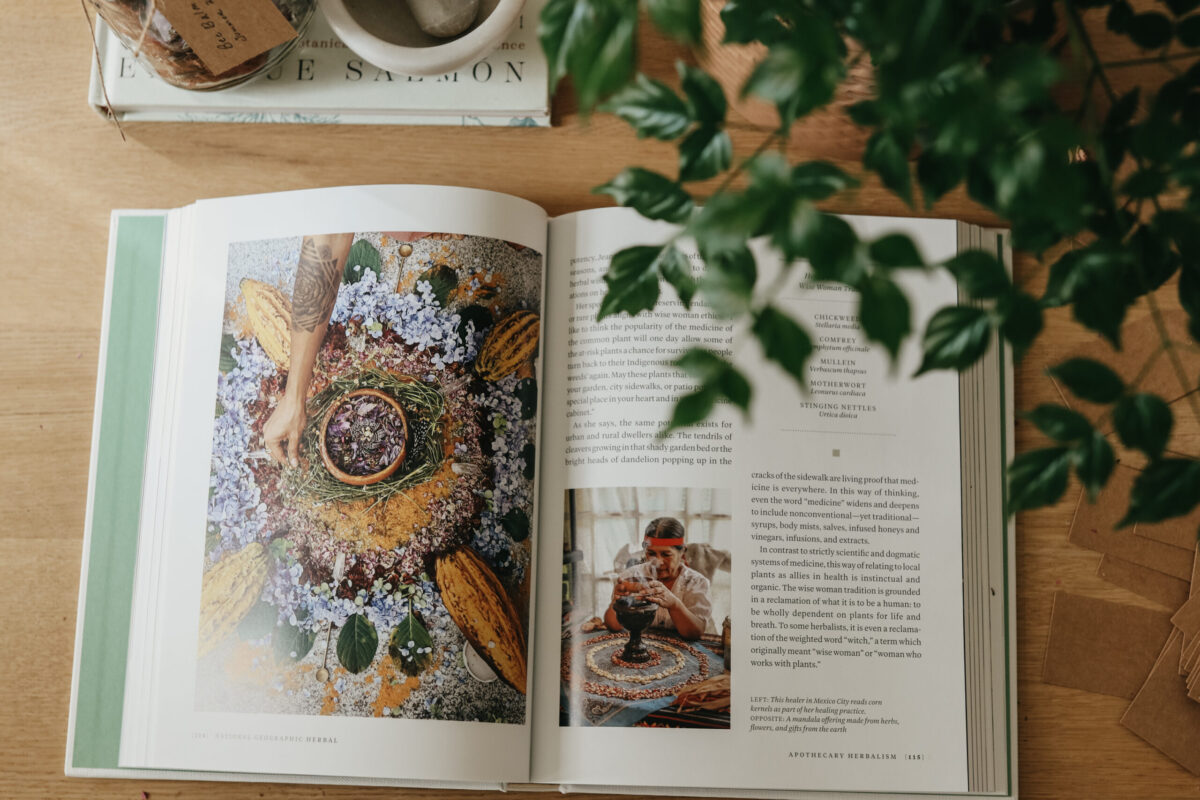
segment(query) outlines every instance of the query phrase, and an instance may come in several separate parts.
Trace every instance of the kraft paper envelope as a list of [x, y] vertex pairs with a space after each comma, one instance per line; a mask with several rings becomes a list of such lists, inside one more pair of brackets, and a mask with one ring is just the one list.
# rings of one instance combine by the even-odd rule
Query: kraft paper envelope
[[1188, 698], [1185, 679], [1178, 675], [1174, 667], [1179, 659], [1183, 637], [1176, 631], [1167, 643], [1144, 684], [1120, 721], [1133, 732], [1181, 764], [1194, 774], [1200, 775], [1200, 704]]
[[1179, 608], [1189, 598], [1189, 582], [1145, 567], [1105, 553], [1099, 562], [1097, 573], [1101, 578], [1159, 604], [1173, 611]]

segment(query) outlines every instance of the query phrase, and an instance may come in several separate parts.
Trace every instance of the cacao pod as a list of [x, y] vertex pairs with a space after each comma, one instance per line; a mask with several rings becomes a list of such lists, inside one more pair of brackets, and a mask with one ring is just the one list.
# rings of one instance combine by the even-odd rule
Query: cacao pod
[[268, 284], [251, 279], [243, 279], [240, 284], [247, 310], [247, 315], [256, 338], [268, 356], [281, 368], [286, 370], [290, 362], [290, 329], [292, 317], [292, 305], [279, 289]]
[[436, 579], [445, 607], [453, 620], [476, 651], [506, 683], [522, 693], [526, 692], [527, 668], [525, 638], [521, 622], [514, 606], [499, 580], [485, 562], [469, 548], [461, 547], [436, 558]]
[[202, 582], [198, 652], [200, 658], [210, 652], [236, 628], [258, 601], [267, 579], [269, 558], [267, 550], [261, 543], [253, 542], [239, 552], [225, 557], [204, 574]]
[[539, 316], [532, 311], [522, 310], [509, 315], [495, 325], [485, 338], [475, 364], [476, 371], [484, 380], [495, 381], [511, 373], [535, 355], [537, 349], [540, 329]]

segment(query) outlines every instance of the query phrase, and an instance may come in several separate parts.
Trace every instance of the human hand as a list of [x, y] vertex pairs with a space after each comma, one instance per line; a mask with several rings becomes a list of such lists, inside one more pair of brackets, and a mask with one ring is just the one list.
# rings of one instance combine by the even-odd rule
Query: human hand
[[650, 580], [646, 586], [642, 596], [646, 599], [664, 608], [669, 609], [680, 603], [679, 599], [662, 582], [655, 580]]
[[[306, 421], [306, 410], [304, 402], [295, 400], [290, 394], [285, 392], [280, 398], [275, 409], [264, 425], [263, 434], [265, 447], [275, 461], [281, 464], [289, 464], [293, 467], [299, 466], [299, 445]], [[284, 447], [286, 441], [286, 454]]]

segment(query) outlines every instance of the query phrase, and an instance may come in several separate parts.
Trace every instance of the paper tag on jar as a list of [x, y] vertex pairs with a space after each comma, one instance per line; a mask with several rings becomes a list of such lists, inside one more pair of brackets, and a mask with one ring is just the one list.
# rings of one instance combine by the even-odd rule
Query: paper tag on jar
[[297, 32], [271, 0], [156, 0], [155, 6], [188, 44], [211, 73], [219, 75], [297, 36]]

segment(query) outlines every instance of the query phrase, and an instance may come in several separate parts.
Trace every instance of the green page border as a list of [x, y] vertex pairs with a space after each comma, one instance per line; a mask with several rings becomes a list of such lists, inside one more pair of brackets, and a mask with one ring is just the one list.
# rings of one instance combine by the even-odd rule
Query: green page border
[[84, 616], [80, 650], [72, 766], [76, 768], [117, 768], [118, 762], [131, 605], [152, 378], [165, 215], [139, 215], [120, 218], [117, 223], [104, 378], [95, 475], [85, 601], [80, 613]]

